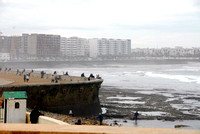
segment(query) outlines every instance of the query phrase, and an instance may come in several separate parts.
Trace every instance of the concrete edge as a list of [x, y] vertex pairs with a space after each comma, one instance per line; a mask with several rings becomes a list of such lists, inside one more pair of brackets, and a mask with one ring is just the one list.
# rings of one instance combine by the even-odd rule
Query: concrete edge
[[104, 126], [100, 126], [80, 125], [67, 125], [49, 124], [4, 124], [0, 125], [0, 133], [7, 134], [15, 133], [26, 134], [32, 133], [37, 134], [200, 134], [200, 130], [194, 130], [180, 129], [176, 129], [156, 128], [150, 128], [130, 127], [122, 127]]
[[[38, 123], [39, 124], [51, 124], [66, 125], [71, 125], [67, 123], [53, 118], [45, 116], [39, 116]], [[30, 112], [26, 112], [26, 123], [31, 124], [30, 119]]]

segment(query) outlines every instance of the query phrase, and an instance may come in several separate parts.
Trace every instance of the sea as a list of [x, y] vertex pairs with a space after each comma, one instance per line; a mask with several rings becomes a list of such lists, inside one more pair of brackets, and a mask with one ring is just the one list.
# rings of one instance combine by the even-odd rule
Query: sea
[[[180, 64], [172, 64], [160, 65], [156, 64], [152, 65], [134, 65], [128, 64], [124, 65], [119, 63], [120, 64], [113, 64], [95, 65], [83, 66], [79, 65], [78, 67], [74, 66], [68, 66], [60, 65], [50, 67], [38, 68], [34, 68], [35, 71], [39, 71], [43, 70], [47, 73], [52, 73], [56, 70], [58, 74], [62, 74], [66, 72], [73, 76], [80, 76], [83, 72], [87, 78], [92, 72], [95, 75], [99, 74], [104, 81], [102, 86], [111, 86], [122, 89], [128, 89], [132, 90], [137, 89], [156, 89], [154, 88], [163, 89], [173, 89], [179, 92], [195, 92], [200, 95], [200, 63]], [[33, 68], [29, 68], [30, 70]]]
[[[28, 70], [33, 70], [39, 72], [43, 70], [47, 73], [52, 73], [56, 70], [58, 74], [62, 74], [66, 72], [70, 75], [75, 76], [80, 76], [83, 72], [87, 78], [91, 73], [95, 76], [98, 75], [103, 79], [102, 87], [110, 87], [118, 89], [122, 89], [122, 93], [123, 89], [134, 90], [140, 89], [139, 93], [148, 94], [161, 94], [165, 96], [169, 97], [169, 100], [174, 100], [182, 98], [183, 104], [181, 105], [173, 105], [174, 108], [178, 109], [182, 108], [189, 109], [197, 109], [195, 113], [196, 115], [200, 116], [200, 62], [193, 63], [177, 64], [140, 64], [124, 64], [115, 62], [117, 63], [95, 64], [83, 65], [79, 64], [75, 65], [63, 64], [62, 65], [56, 64], [52, 66], [34, 66], [34, 68], [30, 66], [25, 69]], [[147, 127], [159, 127], [174, 128], [174, 124], [180, 121], [173, 122], [167, 121], [169, 122], [157, 120], [152, 121], [146, 120], [139, 120], [136, 125], [133, 121], [129, 120], [128, 123], [123, 123], [123, 119], [115, 119], [111, 120], [106, 120], [107, 124], [114, 120], [120, 122], [124, 126]], [[200, 129], [200, 120], [182, 120], [180, 124], [184, 125], [188, 125], [193, 126], [188, 129]], [[178, 98], [173, 96], [174, 92], [175, 93], [183, 94]], [[125, 99], [121, 99], [119, 103], [125, 103], [128, 101]], [[153, 90], [155, 89], [166, 89], [166, 92], [160, 92], [160, 90]], [[191, 99], [184, 99], [184, 97], [190, 97]], [[106, 114], [106, 109], [102, 109]], [[194, 96], [197, 99], [192, 99]], [[184, 112], [187, 114], [188, 110]]]

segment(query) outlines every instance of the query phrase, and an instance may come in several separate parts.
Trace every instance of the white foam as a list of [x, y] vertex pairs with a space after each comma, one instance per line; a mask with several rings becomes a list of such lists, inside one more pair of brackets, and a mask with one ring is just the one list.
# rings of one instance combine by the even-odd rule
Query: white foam
[[126, 100], [132, 100], [141, 99], [141, 97], [127, 97], [129, 96], [124, 97], [120, 97], [116, 96], [117, 97], [107, 97], [107, 99], [113, 99]]
[[170, 113], [158, 111], [154, 111], [150, 112], [140, 112], [142, 115], [147, 116], [157, 116], [170, 115]]
[[105, 114], [107, 112], [107, 108], [102, 107], [101, 110], [102, 108], [102, 114]]
[[137, 101], [111, 101], [111, 103], [115, 103], [124, 104], [145, 104], [145, 102]]
[[196, 76], [186, 75], [178, 75], [164, 74], [160, 73], [146, 72], [145, 75], [151, 77], [163, 78], [168, 79], [172, 79], [177, 80], [183, 82], [193, 82], [200, 83], [200, 78]]

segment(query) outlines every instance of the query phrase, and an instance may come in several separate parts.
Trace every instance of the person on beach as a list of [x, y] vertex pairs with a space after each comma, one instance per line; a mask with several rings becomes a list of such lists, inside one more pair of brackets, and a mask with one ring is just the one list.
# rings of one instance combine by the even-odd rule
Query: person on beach
[[66, 73], [64, 74], [68, 76], [69, 75], [67, 71]]
[[51, 83], [54, 83], [55, 79], [53, 74], [51, 78]]
[[72, 111], [73, 110], [69, 110], [69, 115], [72, 117], [74, 117], [74, 115]]
[[26, 75], [24, 75], [24, 82], [26, 82]]
[[76, 123], [74, 124], [78, 125], [81, 125], [81, 119], [78, 119]]
[[41, 71], [41, 78], [43, 78], [45, 73], [44, 71]]
[[134, 120], [137, 121], [139, 114], [137, 110], [134, 114]]
[[40, 115], [45, 115], [41, 113], [40, 113], [37, 106], [36, 105], [32, 111], [31, 110], [30, 119], [31, 123], [34, 124], [38, 123], [38, 119]]
[[83, 74], [82, 72], [81, 77], [85, 77], [84, 72]]
[[25, 69], [23, 69], [22, 74], [25, 73]]
[[29, 80], [29, 75], [27, 73], [26, 78], [27, 83]]
[[100, 125], [102, 125], [103, 120], [103, 116], [100, 112], [97, 118], [99, 119]]
[[89, 77], [91, 78], [95, 78], [93, 74], [91, 73]]
[[17, 69], [16, 75], [19, 73], [19, 69]]

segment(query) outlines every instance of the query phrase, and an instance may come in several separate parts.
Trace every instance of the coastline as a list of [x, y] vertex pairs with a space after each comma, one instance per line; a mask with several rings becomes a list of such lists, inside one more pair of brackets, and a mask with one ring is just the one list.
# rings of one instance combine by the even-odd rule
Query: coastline
[[[140, 115], [138, 120], [162, 120], [166, 121], [187, 120], [200, 120], [200, 115], [198, 111], [198, 106], [193, 109], [188, 109], [187, 111], [187, 107], [184, 107], [185, 106], [183, 101], [179, 99], [176, 99], [176, 97], [181, 97], [189, 100], [192, 98], [187, 94], [183, 94], [164, 89], [151, 89], [153, 90], [147, 89], [149, 90], [141, 89], [118, 89], [114, 87], [104, 86], [101, 89], [99, 95], [100, 93], [99, 99], [100, 97], [101, 106], [106, 109], [106, 113], [103, 115], [108, 119], [116, 118], [123, 119], [128, 119], [132, 120], [135, 111], [139, 111]], [[180, 109], [173, 106], [179, 105], [180, 107], [182, 104], [184, 108]], [[193, 97], [193, 99], [200, 100], [200, 96], [198, 97]], [[171, 91], [174, 96], [175, 97], [169, 96]], [[195, 93], [191, 93], [191, 96], [195, 95]]]
[[68, 67], [77, 67], [98, 66], [117, 65], [121, 64], [126, 65], [145, 65], [168, 64], [191, 64], [200, 63], [200, 59], [150, 59], [146, 58], [148, 59], [133, 59], [115, 60], [97, 60], [92, 61], [88, 60], [84, 61], [14, 61], [4, 62], [0, 62], [0, 67], [8, 67], [12, 66], [13, 69], [26, 68], [31, 68], [29, 67], [36, 68], [59, 67], [63, 66]]

